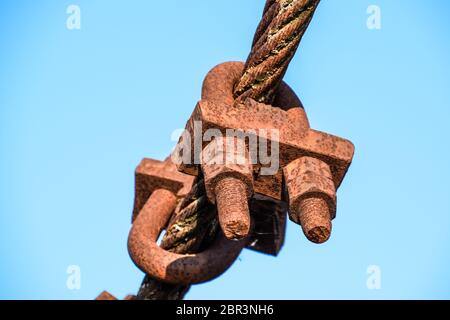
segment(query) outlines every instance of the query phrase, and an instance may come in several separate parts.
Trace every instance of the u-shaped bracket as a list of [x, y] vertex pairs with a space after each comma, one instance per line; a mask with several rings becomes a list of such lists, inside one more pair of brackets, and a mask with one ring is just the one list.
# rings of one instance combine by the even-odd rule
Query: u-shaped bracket
[[181, 255], [164, 250], [157, 245], [157, 241], [162, 231], [166, 226], [176, 206], [177, 200], [176, 195], [170, 191], [163, 189], [158, 189], [153, 192], [134, 222], [128, 238], [128, 250], [131, 257], [137, 267], [150, 276], [166, 283], [190, 285], [210, 281], [225, 272], [237, 258], [246, 244], [246, 240], [238, 241], [229, 241], [220, 230], [216, 239], [209, 249], [197, 254]]

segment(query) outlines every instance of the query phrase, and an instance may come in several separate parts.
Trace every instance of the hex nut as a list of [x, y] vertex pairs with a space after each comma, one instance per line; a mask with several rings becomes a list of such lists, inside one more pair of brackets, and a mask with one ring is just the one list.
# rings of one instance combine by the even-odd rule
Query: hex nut
[[202, 152], [202, 169], [204, 176], [207, 195], [209, 200], [215, 204], [216, 200], [215, 190], [220, 180], [226, 178], [234, 178], [243, 182], [245, 186], [245, 192], [246, 198], [250, 198], [253, 194], [253, 169], [247, 148], [242, 140], [236, 137], [216, 137], [213, 141], [204, 148]]

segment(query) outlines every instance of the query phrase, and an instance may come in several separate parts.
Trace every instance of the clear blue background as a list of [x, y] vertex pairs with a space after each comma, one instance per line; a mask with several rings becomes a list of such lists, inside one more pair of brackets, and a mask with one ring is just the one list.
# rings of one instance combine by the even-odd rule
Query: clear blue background
[[[119, 297], [136, 292], [143, 276], [130, 260], [126, 248], [133, 198], [134, 169], [143, 157], [166, 158], [174, 145], [171, 136], [173, 130], [183, 127], [199, 97], [202, 80], [209, 69], [220, 62], [245, 59], [264, 4], [264, 0], [138, 1], [0, 1], [0, 298], [39, 299], [92, 299], [105, 288]], [[314, 128], [348, 138], [356, 144], [356, 157], [339, 194], [339, 206], [332, 239], [321, 247], [307, 242], [297, 225], [289, 223], [285, 248], [277, 259], [246, 250], [228, 273], [216, 281], [193, 287], [187, 298], [273, 298], [277, 299], [342, 298], [382, 299], [450, 298], [450, 156], [448, 140], [450, 136], [450, 40], [449, 1], [389, 0], [323, 0], [286, 77], [286, 81], [301, 95]], [[72, 32], [66, 28], [66, 9], [69, 4], [80, 5], [82, 30]], [[382, 30], [368, 30], [366, 9], [372, 3], [382, 8]], [[370, 265], [379, 265], [382, 271], [382, 290], [368, 290], [366, 269]], [[81, 290], [71, 292], [66, 286], [68, 265], [81, 266]]]

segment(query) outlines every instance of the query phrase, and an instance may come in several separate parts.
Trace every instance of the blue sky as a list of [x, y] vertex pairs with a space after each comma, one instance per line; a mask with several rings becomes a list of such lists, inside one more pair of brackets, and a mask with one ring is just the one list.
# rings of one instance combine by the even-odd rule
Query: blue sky
[[[209, 69], [221, 62], [245, 59], [264, 4], [264, 0], [132, 1], [1, 1], [0, 13], [0, 299], [91, 299], [105, 289], [120, 297], [137, 291], [143, 275], [132, 263], [126, 249], [133, 199], [134, 168], [143, 157], [164, 159], [175, 145], [170, 136], [175, 129], [183, 127], [200, 95], [201, 82]], [[304, 238], [299, 227], [289, 222], [285, 247], [276, 259], [246, 250], [227, 273], [215, 281], [192, 288], [187, 299], [259, 299], [348, 299], [450, 299], [450, 153], [448, 143], [450, 135], [450, 55], [448, 1], [390, 0], [323, 0], [285, 79], [301, 97], [313, 128], [351, 139], [357, 148], [354, 162], [338, 194], [339, 201], [332, 239], [323, 246], [313, 245]], [[382, 30], [368, 30], [366, 8], [373, 3], [381, 8]], [[66, 9], [71, 3], [81, 7], [81, 30], [68, 30]], [[81, 268], [81, 290], [68, 290], [66, 268], [75, 264]], [[372, 265], [380, 266], [381, 290], [367, 289], [367, 268]]]

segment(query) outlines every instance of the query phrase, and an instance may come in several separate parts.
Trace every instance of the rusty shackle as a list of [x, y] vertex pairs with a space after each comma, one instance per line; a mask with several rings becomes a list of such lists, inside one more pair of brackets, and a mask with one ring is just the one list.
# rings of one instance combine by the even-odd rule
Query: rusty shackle
[[154, 191], [135, 221], [129, 235], [128, 246], [129, 252], [132, 259], [141, 270], [154, 278], [167, 283], [188, 285], [205, 282], [211, 280], [220, 275], [234, 262], [245, 245], [245, 241], [237, 242], [227, 240], [220, 232], [211, 247], [201, 253], [184, 255], [169, 252], [159, 247], [156, 242], [159, 237], [161, 232], [167, 224], [177, 204], [176, 197], [171, 191], [163, 189], [159, 189]]
[[136, 170], [136, 187], [135, 206], [133, 214], [133, 224], [128, 239], [128, 250], [131, 258], [138, 268], [150, 276], [163, 282], [175, 284], [192, 284], [204, 282], [211, 280], [223, 273], [236, 259], [246, 244], [246, 241], [228, 241], [220, 231], [211, 247], [201, 253], [184, 255], [172, 253], [159, 247], [157, 241], [162, 231], [167, 225], [177, 205], [179, 199], [185, 196], [192, 187], [193, 177], [178, 172], [170, 158], [163, 162], [149, 159], [144, 159]]

